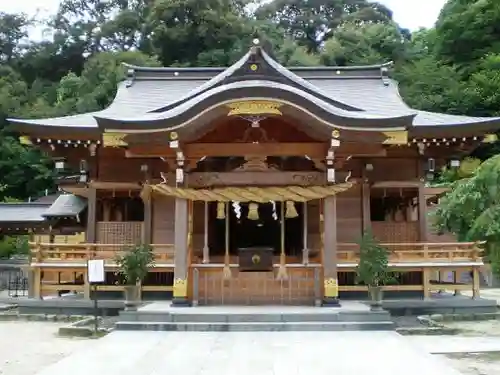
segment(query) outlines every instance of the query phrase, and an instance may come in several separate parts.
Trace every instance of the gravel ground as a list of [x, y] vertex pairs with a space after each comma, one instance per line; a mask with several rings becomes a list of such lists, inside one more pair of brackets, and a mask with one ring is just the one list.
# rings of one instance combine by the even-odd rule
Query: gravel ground
[[[455, 354], [446, 356], [455, 368], [460, 371], [465, 375], [500, 375], [500, 353], [469, 353], [467, 354]], [[494, 320], [489, 321], [463, 322], [452, 322], [444, 324], [448, 327], [459, 328], [465, 331], [458, 336], [477, 337], [500, 337], [500, 321]], [[453, 339], [451, 335], [450, 339]]]
[[496, 375], [500, 374], [500, 353], [480, 353], [476, 354], [473, 353], [469, 354], [452, 354], [445, 356], [454, 368], [466, 375]]
[[454, 328], [458, 328], [465, 331], [459, 335], [462, 336], [487, 336], [500, 337], [500, 321], [496, 320], [489, 320], [485, 321], [465, 322], [449, 322], [445, 323], [446, 327]]
[[61, 338], [57, 336], [57, 329], [65, 323], [29, 322], [18, 321], [14, 322], [0, 322], [0, 375], [33, 375], [45, 367], [58, 361], [76, 351], [82, 350], [92, 345], [93, 340], [83, 339]]

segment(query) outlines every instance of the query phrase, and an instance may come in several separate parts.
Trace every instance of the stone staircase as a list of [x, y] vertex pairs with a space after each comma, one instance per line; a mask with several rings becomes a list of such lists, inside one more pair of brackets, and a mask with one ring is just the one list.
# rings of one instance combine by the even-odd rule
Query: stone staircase
[[[217, 332], [268, 331], [353, 331], [376, 330], [391, 330], [395, 328], [389, 313], [385, 311], [375, 312], [369, 311], [368, 307], [358, 302], [348, 302], [350, 306], [357, 304], [355, 309], [350, 309], [346, 306], [340, 308], [298, 307], [275, 306], [252, 308], [224, 306], [212, 307], [172, 308], [164, 303], [157, 302], [142, 308], [137, 311], [122, 311], [115, 326], [115, 330], [168, 331], [213, 331]], [[163, 310], [153, 305], [164, 304]]]

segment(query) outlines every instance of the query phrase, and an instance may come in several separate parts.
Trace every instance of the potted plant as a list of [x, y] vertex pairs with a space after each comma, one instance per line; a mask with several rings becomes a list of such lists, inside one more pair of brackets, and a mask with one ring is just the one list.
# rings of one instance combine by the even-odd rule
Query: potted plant
[[382, 286], [390, 283], [393, 279], [390, 274], [388, 265], [389, 251], [378, 242], [373, 236], [371, 232], [365, 232], [358, 242], [360, 254], [360, 259], [356, 270], [357, 276], [356, 281], [367, 286], [371, 300], [371, 311], [378, 311], [382, 310], [382, 303], [383, 295]]
[[151, 246], [144, 244], [140, 244], [125, 249], [123, 253], [117, 254], [115, 261], [118, 267], [117, 275], [118, 273], [121, 277], [124, 285], [125, 309], [128, 310], [135, 310], [140, 300], [140, 285], [148, 273], [150, 268], [154, 266], [154, 254]]

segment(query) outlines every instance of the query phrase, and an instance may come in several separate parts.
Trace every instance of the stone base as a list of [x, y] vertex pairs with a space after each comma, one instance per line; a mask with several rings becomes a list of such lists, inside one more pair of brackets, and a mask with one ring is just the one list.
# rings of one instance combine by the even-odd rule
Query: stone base
[[171, 305], [173, 307], [191, 307], [191, 303], [187, 298], [183, 297], [182, 298], [178, 297], [174, 297], [172, 300]]
[[218, 332], [229, 331], [239, 332], [244, 331], [331, 331], [394, 330], [394, 325], [388, 312], [370, 312], [368, 305], [358, 302], [346, 302], [340, 307], [331, 309], [318, 307], [268, 306], [215, 306], [195, 307], [187, 309], [178, 309], [167, 303], [159, 302], [144, 306], [136, 312], [120, 312], [120, 319], [115, 325], [116, 330], [175, 331], [214, 331]]
[[321, 306], [324, 307], [342, 307], [338, 298], [324, 297]]

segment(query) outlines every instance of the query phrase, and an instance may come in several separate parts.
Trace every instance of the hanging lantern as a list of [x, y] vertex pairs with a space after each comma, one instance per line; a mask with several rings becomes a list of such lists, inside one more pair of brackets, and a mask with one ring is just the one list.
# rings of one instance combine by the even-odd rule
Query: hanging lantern
[[220, 220], [221, 220], [226, 218], [225, 211], [225, 203], [223, 202], [217, 202], [217, 214], [216, 218]]
[[299, 216], [296, 209], [295, 205], [293, 201], [286, 201], [286, 209], [285, 218], [295, 218]]
[[249, 220], [259, 220], [258, 205], [257, 203], [250, 203], [249, 206], [248, 216], [247, 216]]

